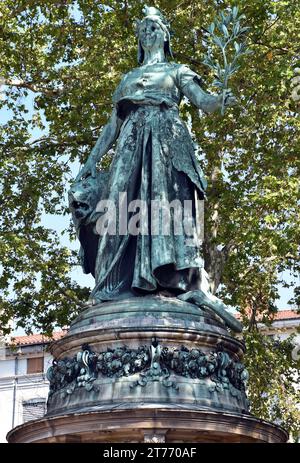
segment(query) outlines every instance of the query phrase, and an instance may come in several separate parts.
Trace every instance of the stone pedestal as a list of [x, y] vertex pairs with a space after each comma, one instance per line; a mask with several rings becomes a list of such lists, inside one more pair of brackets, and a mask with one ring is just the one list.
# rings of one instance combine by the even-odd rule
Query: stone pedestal
[[287, 438], [286, 432], [278, 427], [255, 418], [249, 412], [245, 389], [246, 371], [241, 363], [244, 350], [243, 343], [229, 335], [223, 324], [213, 313], [205, 311], [192, 304], [173, 298], [158, 296], [146, 296], [99, 304], [86, 309], [73, 323], [67, 336], [52, 344], [52, 353], [56, 361], [47, 373], [50, 383], [47, 415], [42, 419], [26, 423], [12, 430], [8, 435], [8, 442], [177, 442], [285, 442]]

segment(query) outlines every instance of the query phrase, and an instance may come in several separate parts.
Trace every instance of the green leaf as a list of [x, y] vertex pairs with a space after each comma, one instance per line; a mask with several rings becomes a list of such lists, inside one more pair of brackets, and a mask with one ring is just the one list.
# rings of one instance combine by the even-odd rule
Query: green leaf
[[207, 28], [210, 33], [213, 34], [215, 29], [215, 25], [213, 21], [208, 27], [209, 28]]
[[227, 28], [225, 24], [223, 24], [222, 27], [223, 32], [225, 37], [227, 38], [229, 37], [229, 33]]
[[239, 43], [235, 41], [234, 43], [234, 47], [237, 53], [240, 51], [240, 44]]
[[219, 37], [215, 36], [213, 38], [213, 42], [218, 46], [221, 48], [223, 48], [224, 45], [222, 40]]
[[234, 6], [232, 11], [233, 19], [236, 19], [238, 15], [239, 10], [237, 6]]

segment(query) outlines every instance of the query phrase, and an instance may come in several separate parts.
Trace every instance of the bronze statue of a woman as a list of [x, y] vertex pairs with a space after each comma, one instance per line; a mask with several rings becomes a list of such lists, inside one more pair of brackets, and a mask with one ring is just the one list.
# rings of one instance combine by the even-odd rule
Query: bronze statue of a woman
[[[140, 66], [125, 74], [113, 95], [114, 110], [109, 121], [102, 131], [88, 159], [71, 188], [70, 205], [81, 244], [81, 254], [84, 271], [94, 274], [96, 284], [90, 296], [94, 303], [104, 301], [151, 294], [164, 293], [208, 307], [218, 313], [229, 327], [240, 332], [240, 324], [228, 313], [220, 300], [201, 289], [201, 271], [203, 263], [197, 237], [197, 199], [204, 198], [206, 183], [194, 152], [194, 145], [187, 127], [180, 117], [178, 107], [184, 95], [196, 106], [209, 114], [222, 106], [223, 95], [208, 94], [201, 87], [201, 78], [186, 65], [167, 61], [172, 56], [169, 24], [156, 8], [145, 8], [144, 10], [145, 16], [138, 24], [138, 61]], [[133, 233], [102, 227], [99, 234], [99, 221], [108, 210], [99, 206], [103, 200], [106, 205], [114, 204], [123, 210], [118, 215], [118, 226], [126, 218], [127, 223], [133, 218], [134, 208], [120, 206], [120, 198], [128, 204], [158, 204], [163, 201], [169, 204], [176, 201], [183, 205], [188, 201], [192, 204], [188, 230], [182, 226], [182, 233], [175, 233], [173, 225], [169, 233], [153, 232], [152, 214], [146, 211], [141, 233]], [[97, 170], [97, 163], [116, 142], [115, 154], [108, 173]], [[229, 90], [225, 97], [225, 104], [230, 105], [235, 100]]]

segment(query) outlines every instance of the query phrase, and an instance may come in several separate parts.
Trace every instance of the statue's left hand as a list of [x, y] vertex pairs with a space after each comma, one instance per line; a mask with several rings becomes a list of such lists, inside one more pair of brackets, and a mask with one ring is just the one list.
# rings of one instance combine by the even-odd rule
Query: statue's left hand
[[94, 178], [96, 177], [97, 173], [96, 163], [94, 159], [90, 158], [89, 157], [86, 163], [80, 171], [75, 180], [75, 182], [78, 182], [84, 178], [91, 176]]

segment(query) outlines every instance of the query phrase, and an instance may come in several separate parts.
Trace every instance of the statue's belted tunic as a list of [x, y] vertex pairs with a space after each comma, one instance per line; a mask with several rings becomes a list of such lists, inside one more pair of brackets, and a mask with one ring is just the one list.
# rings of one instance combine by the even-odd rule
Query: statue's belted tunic
[[[101, 198], [112, 202], [116, 205], [120, 205], [120, 197], [126, 197], [127, 203], [140, 199], [148, 207], [147, 211], [143, 210], [141, 232], [136, 236], [117, 232], [115, 236], [108, 232], [99, 236], [97, 256], [95, 264], [95, 275], [96, 285], [91, 296], [104, 300], [113, 298], [126, 288], [140, 292], [152, 292], [160, 288], [168, 288], [179, 292], [198, 288], [200, 279], [199, 270], [202, 264], [196, 230], [197, 199], [203, 198], [206, 184], [200, 167], [195, 155], [194, 145], [187, 127], [180, 117], [178, 106], [190, 82], [200, 82], [200, 77], [186, 66], [173, 63], [158, 63], [137, 68], [125, 75], [112, 97], [119, 117], [123, 120], [107, 183], [101, 193]], [[170, 227], [163, 228], [166, 215], [163, 208], [157, 216], [157, 205], [172, 204], [175, 199], [174, 208], [170, 207], [171, 215]], [[178, 225], [179, 203], [182, 208], [183, 225], [180, 232]], [[96, 212], [91, 215], [90, 222], [95, 223], [102, 213]], [[139, 209], [127, 213], [128, 225], [131, 218]], [[153, 221], [159, 217], [159, 226], [155, 228]], [[124, 222], [124, 207], [122, 211]]]

